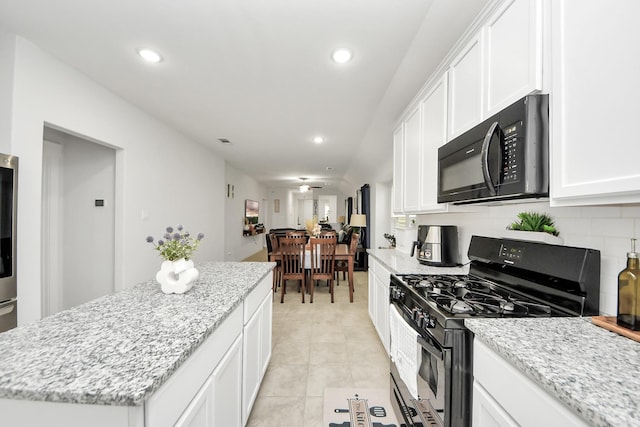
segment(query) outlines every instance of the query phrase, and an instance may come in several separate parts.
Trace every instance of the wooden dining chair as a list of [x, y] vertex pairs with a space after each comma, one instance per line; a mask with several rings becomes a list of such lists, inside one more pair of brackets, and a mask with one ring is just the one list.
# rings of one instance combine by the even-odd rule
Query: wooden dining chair
[[[348, 261], [343, 260], [335, 261], [335, 271], [337, 279], [336, 284], [339, 285], [339, 273], [342, 272], [344, 281], [346, 276], [345, 276], [348, 271]], [[349, 253], [355, 257], [357, 247], [360, 237], [360, 235], [356, 233], [352, 233], [351, 238], [349, 245]], [[355, 264], [355, 258], [354, 261]]]
[[279, 250], [281, 257], [282, 266], [281, 285], [281, 303], [284, 303], [284, 296], [286, 292], [286, 286], [287, 280], [300, 280], [299, 292], [301, 288], [302, 300], [303, 304], [305, 301], [305, 253], [306, 237], [281, 237], [279, 243]]
[[321, 231], [321, 232], [318, 237], [321, 238], [329, 238], [333, 237], [337, 239], [337, 232], [334, 230], [328, 230], [324, 231]]
[[[272, 287], [274, 296], [277, 291], [277, 287], [281, 286], [282, 266], [282, 260], [276, 260], [276, 266], [273, 271], [273, 282]], [[268, 236], [271, 248], [272, 253], [275, 252], [279, 252], [280, 248], [279, 247], [279, 240], [278, 236], [274, 233], [270, 233], [266, 236]]]
[[310, 277], [310, 303], [313, 302], [315, 283], [318, 280], [326, 280], [331, 294], [331, 303], [334, 303], [334, 287], [333, 283], [334, 279], [335, 252], [338, 239], [334, 236], [330, 237], [310, 238], [310, 245], [311, 268]]

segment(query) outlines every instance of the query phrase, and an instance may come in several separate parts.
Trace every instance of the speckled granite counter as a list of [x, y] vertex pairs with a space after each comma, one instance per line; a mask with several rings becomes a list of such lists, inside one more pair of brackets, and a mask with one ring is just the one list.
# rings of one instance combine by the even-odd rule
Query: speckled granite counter
[[552, 318], [548, 319], [465, 319], [465, 325], [474, 332], [476, 338], [498, 353], [542, 387], [567, 405], [594, 426], [640, 426], [640, 344], [591, 324], [590, 318]]
[[374, 258], [386, 266], [392, 273], [409, 274], [466, 274], [468, 271], [468, 266], [456, 267], [436, 267], [420, 264], [415, 257], [410, 257], [409, 255], [395, 249], [368, 249], [367, 252]]
[[200, 279], [188, 293], [164, 295], [156, 281], [149, 281], [62, 312], [28, 325], [0, 334], [0, 398], [7, 398], [110, 405], [139, 405], [165, 382], [177, 369], [243, 300], [246, 296], [271, 270], [275, 264], [269, 263], [222, 262], [198, 265]]

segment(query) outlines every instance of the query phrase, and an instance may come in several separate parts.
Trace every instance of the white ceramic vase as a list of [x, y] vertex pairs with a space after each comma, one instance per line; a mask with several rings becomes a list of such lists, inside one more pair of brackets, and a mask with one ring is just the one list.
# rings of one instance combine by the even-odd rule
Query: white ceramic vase
[[162, 263], [160, 271], [157, 272], [156, 279], [161, 285], [161, 289], [164, 293], [169, 294], [174, 293], [179, 294], [184, 293], [191, 289], [195, 281], [199, 278], [199, 271], [195, 268], [192, 260], [185, 260], [184, 258], [174, 261], [165, 261]]

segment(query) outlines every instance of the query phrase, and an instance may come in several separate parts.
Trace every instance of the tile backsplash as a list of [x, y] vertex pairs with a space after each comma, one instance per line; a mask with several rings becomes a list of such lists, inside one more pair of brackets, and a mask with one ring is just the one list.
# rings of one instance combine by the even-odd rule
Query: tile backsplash
[[600, 312], [606, 315], [615, 315], [617, 311], [617, 275], [626, 265], [626, 254], [630, 249], [630, 237], [640, 237], [640, 205], [565, 207], [550, 207], [548, 201], [490, 206], [482, 206], [452, 207], [460, 211], [416, 216], [414, 224], [407, 228], [394, 230], [397, 241], [397, 249], [409, 254], [412, 242], [416, 237], [418, 224], [443, 225], [456, 225], [458, 229], [460, 258], [461, 262], [468, 262], [466, 254], [472, 234], [494, 237], [502, 237], [503, 230], [516, 219], [518, 213], [524, 211], [546, 212], [553, 218], [563, 240], [563, 245], [598, 249], [601, 253], [601, 279]]

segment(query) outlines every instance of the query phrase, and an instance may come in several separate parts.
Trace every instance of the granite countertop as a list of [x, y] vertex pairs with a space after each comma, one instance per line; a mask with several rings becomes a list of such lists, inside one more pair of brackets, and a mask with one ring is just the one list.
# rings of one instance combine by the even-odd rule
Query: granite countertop
[[396, 249], [368, 249], [367, 251], [370, 255], [383, 264], [394, 274], [468, 274], [468, 265], [457, 267], [440, 267], [423, 265], [418, 262], [416, 258], [409, 255]]
[[475, 338], [487, 345], [594, 426], [640, 426], [640, 343], [631, 340], [593, 325], [590, 318], [501, 319], [467, 319], [464, 324], [475, 333]]
[[196, 265], [201, 274], [198, 282], [185, 294], [163, 294], [155, 281], [144, 282], [125, 290], [105, 296], [30, 324], [0, 334], [0, 398], [24, 399], [57, 402], [92, 404], [137, 406], [158, 389], [216, 328], [240, 305], [245, 297], [273, 268], [274, 263], [221, 262]]

